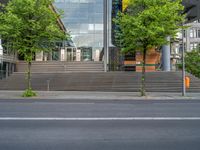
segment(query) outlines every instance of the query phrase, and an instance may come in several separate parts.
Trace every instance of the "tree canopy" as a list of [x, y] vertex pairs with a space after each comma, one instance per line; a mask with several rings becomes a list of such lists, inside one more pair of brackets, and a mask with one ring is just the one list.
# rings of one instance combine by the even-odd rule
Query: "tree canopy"
[[5, 41], [11, 42], [14, 50], [21, 54], [25, 55], [25, 60], [29, 60], [32, 59], [32, 55], [29, 54], [43, 50], [49, 50], [53, 45], [52, 43], [57, 40], [61, 40], [67, 37], [65, 33], [60, 29], [58, 25], [57, 20], [61, 15], [56, 13], [51, 9], [52, 0], [12, 0], [4, 7], [4, 11], [0, 13], [0, 34]]
[[142, 50], [144, 47], [159, 47], [167, 43], [166, 39], [167, 35], [172, 37], [176, 35], [177, 31], [180, 27], [184, 19], [184, 16], [180, 14], [184, 8], [181, 3], [181, 0], [130, 0], [128, 7], [126, 11], [119, 14], [118, 18], [116, 20], [117, 25], [118, 23], [120, 33], [116, 34], [120, 42], [120, 44], [117, 44], [122, 46], [123, 50], [128, 51]]
[[186, 71], [194, 75], [199, 78], [200, 78], [200, 50], [198, 49], [199, 50], [194, 50], [190, 52], [187, 52], [185, 58], [185, 63]]

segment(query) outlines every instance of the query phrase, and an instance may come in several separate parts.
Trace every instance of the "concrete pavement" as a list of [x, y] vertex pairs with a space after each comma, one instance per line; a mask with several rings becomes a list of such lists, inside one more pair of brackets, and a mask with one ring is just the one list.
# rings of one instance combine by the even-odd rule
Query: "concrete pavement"
[[141, 97], [139, 92], [103, 92], [83, 91], [37, 91], [37, 97], [28, 98], [24, 98], [21, 96], [23, 92], [24, 91], [2, 91], [1, 89], [0, 94], [0, 99], [67, 99], [85, 99], [108, 100], [133, 100], [137, 99], [143, 100], [152, 99], [156, 100], [157, 99], [162, 100], [167, 99], [171, 100], [176, 99], [200, 99], [200, 93], [187, 93], [185, 97], [183, 97], [181, 93], [165, 93], [167, 92], [161, 93], [154, 92], [148, 93], [147, 91], [147, 96], [143, 97]]

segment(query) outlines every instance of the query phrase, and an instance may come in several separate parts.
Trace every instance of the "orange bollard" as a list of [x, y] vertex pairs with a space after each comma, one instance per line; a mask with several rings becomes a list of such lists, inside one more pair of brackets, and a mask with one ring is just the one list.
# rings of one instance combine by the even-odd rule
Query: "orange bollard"
[[186, 88], [190, 88], [190, 79], [187, 75], [185, 78], [185, 86]]

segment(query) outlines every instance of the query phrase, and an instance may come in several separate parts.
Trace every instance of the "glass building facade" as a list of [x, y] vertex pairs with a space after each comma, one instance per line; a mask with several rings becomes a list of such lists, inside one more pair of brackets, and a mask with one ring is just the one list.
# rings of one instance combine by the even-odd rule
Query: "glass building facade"
[[[58, 9], [64, 11], [64, 15], [61, 19], [67, 29], [70, 33], [73, 43], [73, 50], [68, 49], [68, 54], [66, 55], [70, 56], [69, 52], [73, 51], [73, 58], [70, 58], [72, 61], [74, 57], [75, 60], [87, 61], [91, 61], [93, 60], [98, 62], [100, 54], [103, 48], [103, 0], [55, 0], [54, 6]], [[77, 49], [80, 54], [80, 58], [76, 58], [75, 54]], [[79, 55], [78, 53], [77, 56]]]
[[[122, 1], [120, 0], [112, 0], [112, 18], [116, 18], [119, 11], [120, 13], [122, 10]], [[119, 31], [119, 29], [115, 23], [116, 22], [112, 21], [112, 31], [111, 29], [112, 37], [111, 35], [112, 42], [116, 47], [117, 43], [117, 39], [115, 39], [115, 33], [118, 29]]]

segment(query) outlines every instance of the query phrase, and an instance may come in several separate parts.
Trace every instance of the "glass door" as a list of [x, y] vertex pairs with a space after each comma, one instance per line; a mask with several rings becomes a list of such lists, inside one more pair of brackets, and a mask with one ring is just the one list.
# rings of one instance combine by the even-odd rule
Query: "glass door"
[[92, 48], [90, 47], [82, 47], [81, 50], [81, 60], [84, 61], [92, 61]]
[[72, 51], [73, 53], [72, 48], [67, 48], [67, 50], [66, 54], [67, 56], [66, 55], [67, 60], [68, 61], [72, 61], [73, 59], [72, 55], [73, 57], [72, 53]]
[[76, 59], [76, 49], [74, 48], [67, 48], [66, 54], [66, 58], [68, 58], [65, 60], [70, 61], [75, 61]]

